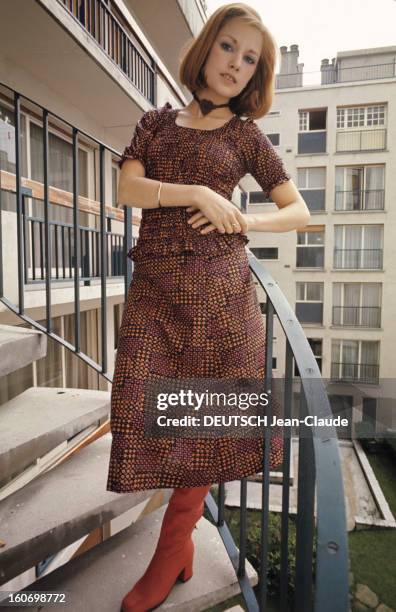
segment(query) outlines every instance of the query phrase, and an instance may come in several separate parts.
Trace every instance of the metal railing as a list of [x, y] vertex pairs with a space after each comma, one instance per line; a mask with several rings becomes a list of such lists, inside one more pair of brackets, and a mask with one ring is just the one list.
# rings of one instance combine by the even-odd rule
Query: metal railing
[[154, 58], [145, 59], [142, 52], [138, 49], [136, 42], [131, 38], [131, 33], [127, 32], [103, 0], [58, 0], [58, 2], [74, 16], [85, 30], [92, 36], [100, 47], [117, 65], [120, 69], [149, 102], [156, 105], [156, 64]]
[[387, 147], [387, 130], [384, 128], [378, 128], [374, 129], [370, 128], [358, 130], [338, 130], [336, 134], [336, 151], [339, 152], [364, 151], [383, 150]]
[[381, 306], [333, 306], [333, 312], [332, 325], [338, 325], [360, 327], [379, 328], [381, 319]]
[[[24, 264], [24, 284], [42, 283], [45, 279], [46, 269], [44, 256], [45, 246], [44, 234], [45, 230], [45, 219], [25, 215], [25, 200], [28, 196], [25, 192], [22, 197], [23, 207], [23, 250], [25, 259]], [[74, 226], [70, 223], [49, 220], [50, 242], [52, 249], [51, 259], [54, 263], [50, 272], [51, 278], [59, 282], [74, 279]], [[80, 280], [86, 281], [100, 277], [100, 229], [78, 225], [79, 249], [81, 253], [81, 267], [79, 271]], [[125, 275], [124, 242], [124, 236], [110, 231], [106, 230], [106, 262], [105, 277], [110, 278], [121, 277]], [[106, 217], [107, 225], [111, 225], [111, 218]], [[132, 237], [132, 247], [137, 240]]]
[[[298, 492], [296, 526], [296, 544], [295, 591], [290, 602], [288, 582], [292, 570], [288, 556], [291, 447], [291, 430], [286, 427], [283, 443], [281, 530], [280, 608], [283, 612], [292, 608], [295, 612], [348, 612], [348, 550], [344, 493], [337, 436], [334, 428], [306, 427], [299, 427], [298, 453]], [[108, 370], [106, 267], [108, 247], [105, 224], [105, 149], [120, 155], [96, 140], [100, 155], [99, 174], [100, 196], [100, 228], [98, 232], [100, 285], [101, 291], [101, 358], [98, 363], [80, 351], [80, 287], [82, 264], [82, 249], [80, 240], [73, 241], [73, 264], [75, 327], [75, 345], [53, 333], [51, 291], [55, 280], [50, 273], [52, 266], [52, 235], [49, 217], [48, 128], [49, 112], [43, 108], [44, 221], [40, 226], [45, 237], [43, 261], [44, 267], [46, 323], [41, 325], [27, 313], [24, 306], [25, 274], [21, 172], [20, 93], [14, 92], [16, 151], [16, 204], [17, 236], [15, 253], [18, 266], [18, 304], [4, 296], [3, 285], [0, 279], [0, 300], [24, 321], [66, 347], [111, 382], [113, 376]], [[271, 387], [274, 319], [276, 315], [283, 330], [286, 342], [286, 371], [284, 387], [283, 417], [287, 419], [292, 414], [293, 394], [293, 359], [301, 374], [299, 412], [301, 419], [306, 416], [331, 417], [331, 408], [317, 363], [301, 326], [281, 290], [253, 254], [249, 252], [249, 266], [267, 296], [266, 313], [266, 364], [265, 381], [267, 390]], [[269, 557], [270, 449], [271, 427], [265, 427], [263, 434], [265, 444], [261, 484], [262, 498], [259, 582], [255, 593], [246, 574], [247, 526], [247, 478], [241, 479], [240, 516], [240, 539], [238, 548], [224, 519], [225, 485], [220, 482], [218, 504], [211, 493], [207, 499], [207, 507], [222, 539], [234, 569], [249, 612], [267, 610]], [[75, 237], [81, 229], [78, 223], [78, 138], [81, 131], [72, 125], [73, 133], [73, 231]], [[131, 245], [132, 209], [125, 206], [123, 256], [126, 260], [127, 245]], [[125, 267], [125, 300], [131, 281], [131, 261]], [[268, 419], [272, 417], [271, 400], [268, 407]], [[0, 236], [2, 240], [2, 228], [0, 222]], [[0, 271], [4, 262], [0, 260]]]
[[320, 70], [304, 71], [300, 69], [296, 72], [276, 75], [276, 89], [312, 86], [312, 84], [325, 85], [358, 81], [367, 81], [381, 79], [391, 79], [396, 77], [396, 61], [384, 62], [380, 64], [363, 64], [351, 66], [342, 66], [343, 58], [338, 63], [330, 64], [324, 59]]
[[335, 211], [351, 211], [380, 210], [384, 210], [385, 193], [385, 189], [355, 189], [351, 190], [335, 191]]
[[382, 269], [383, 265], [383, 249], [342, 249], [334, 248], [334, 261], [333, 265], [334, 269]]
[[368, 383], [371, 384], [379, 384], [379, 365], [377, 364], [342, 362], [331, 362], [331, 380], [340, 382], [342, 381]]

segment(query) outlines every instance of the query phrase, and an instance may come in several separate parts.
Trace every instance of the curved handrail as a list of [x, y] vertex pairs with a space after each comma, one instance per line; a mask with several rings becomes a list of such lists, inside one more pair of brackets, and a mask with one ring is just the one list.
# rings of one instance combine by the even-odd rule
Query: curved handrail
[[[336, 432], [333, 425], [325, 428], [314, 425], [312, 429], [315, 463], [318, 475], [316, 479], [317, 491], [317, 549], [315, 610], [322, 612], [328, 609], [340, 611], [348, 609], [348, 551], [345, 504], [340, 457]], [[276, 282], [251, 251], [248, 251], [249, 266], [271, 303], [288, 340], [300, 373], [308, 414], [324, 418], [333, 416], [319, 368], [303, 329], [291, 307]]]

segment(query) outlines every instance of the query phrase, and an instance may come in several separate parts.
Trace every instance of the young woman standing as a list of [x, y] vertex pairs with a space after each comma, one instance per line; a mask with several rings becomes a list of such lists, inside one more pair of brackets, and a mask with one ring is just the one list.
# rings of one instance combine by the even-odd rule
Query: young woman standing
[[[264, 116], [272, 106], [277, 45], [255, 10], [242, 2], [221, 6], [210, 18], [184, 56], [180, 69], [180, 81], [193, 93], [193, 100], [183, 109], [173, 109], [170, 104], [144, 113], [122, 157], [118, 204], [143, 208], [138, 242], [127, 255], [136, 263], [122, 319], [111, 397], [111, 430], [113, 435], [107, 490], [121, 493], [145, 489], [175, 488], [164, 516], [157, 548], [145, 573], [121, 602], [123, 612], [141, 612], [157, 607], [167, 597], [178, 577], [185, 582], [192, 576], [194, 544], [191, 536], [195, 525], [203, 513], [204, 499], [213, 483], [235, 480], [262, 471], [264, 445], [263, 438], [205, 438], [198, 435], [149, 437], [145, 429], [145, 395], [147, 381], [165, 381], [245, 378], [264, 380], [265, 370], [265, 328], [245, 248], [248, 231], [288, 232], [308, 224], [309, 211], [271, 143], [252, 119]], [[261, 214], [244, 214], [230, 201], [235, 188], [245, 173], [251, 173], [280, 210]], [[270, 449], [271, 469], [282, 462], [282, 440], [274, 437]]]

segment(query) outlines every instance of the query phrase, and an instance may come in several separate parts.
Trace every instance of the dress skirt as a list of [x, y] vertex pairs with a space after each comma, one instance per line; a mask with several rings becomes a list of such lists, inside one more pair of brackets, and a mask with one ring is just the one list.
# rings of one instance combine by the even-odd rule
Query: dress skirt
[[[234, 480], [261, 472], [263, 468], [264, 428], [260, 436], [207, 437], [191, 430], [191, 435], [178, 435], [149, 436], [147, 429], [147, 381], [155, 381], [159, 387], [167, 380], [265, 379], [265, 328], [244, 242], [241, 236], [202, 236], [190, 227], [181, 234], [176, 227], [186, 228], [184, 213], [178, 208], [167, 226], [162, 219], [160, 235], [153, 233], [154, 225], [147, 224], [142, 228], [138, 244], [128, 255], [135, 263], [121, 323], [111, 397], [111, 421], [112, 444], [107, 485], [107, 490], [121, 493], [145, 489], [176, 487], [191, 487]], [[282, 463], [282, 437], [272, 436], [270, 452], [270, 470]], [[194, 233], [201, 248], [196, 248]], [[151, 216], [155, 226], [156, 213]]]

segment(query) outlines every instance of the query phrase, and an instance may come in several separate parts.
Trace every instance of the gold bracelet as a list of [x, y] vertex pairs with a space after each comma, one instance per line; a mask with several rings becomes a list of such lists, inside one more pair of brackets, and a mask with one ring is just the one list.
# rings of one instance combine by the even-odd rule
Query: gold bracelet
[[162, 185], [162, 182], [159, 182], [158, 195], [157, 193], [158, 206], [161, 207], [162, 207], [160, 201], [160, 193]]

